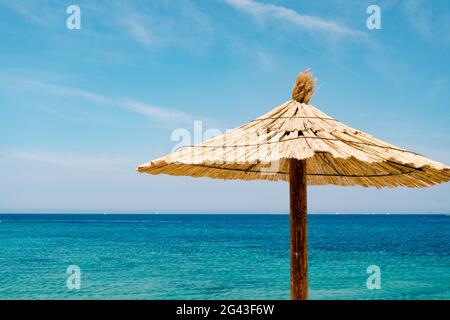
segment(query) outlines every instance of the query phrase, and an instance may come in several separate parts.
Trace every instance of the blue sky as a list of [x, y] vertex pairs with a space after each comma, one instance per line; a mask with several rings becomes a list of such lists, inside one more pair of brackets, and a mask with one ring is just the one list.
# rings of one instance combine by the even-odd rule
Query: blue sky
[[[18, 1], [0, 0], [0, 211], [5, 212], [274, 212], [288, 212], [288, 184], [282, 183], [223, 181], [137, 174], [134, 169], [137, 165], [170, 152], [177, 142], [171, 140], [171, 133], [179, 127], [193, 131], [193, 120], [202, 120], [204, 129], [215, 128], [223, 131], [249, 121], [288, 100], [296, 73], [310, 66], [318, 80], [318, 87], [311, 103], [343, 122], [395, 144], [415, 151], [442, 162], [450, 164], [450, 19], [450, 2], [445, 0], [336, 1], [265, 0], [153, 1]], [[450, 212], [450, 186], [446, 184], [422, 190], [400, 188], [383, 190], [347, 187], [311, 187], [308, 195], [310, 212]], [[66, 29], [66, 7], [76, 3], [81, 9], [81, 30]], [[372, 3], [381, 7], [382, 30], [368, 30], [366, 9]]]

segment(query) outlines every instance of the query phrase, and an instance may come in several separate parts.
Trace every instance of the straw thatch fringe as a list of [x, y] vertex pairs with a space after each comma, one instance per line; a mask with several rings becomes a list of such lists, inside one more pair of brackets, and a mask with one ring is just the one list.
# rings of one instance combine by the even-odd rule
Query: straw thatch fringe
[[[397, 173], [393, 173], [353, 174], [349, 174], [341, 172], [322, 173], [308, 170], [308, 176], [307, 181], [309, 185], [329, 185], [352, 186], [358, 185], [366, 187], [373, 186], [377, 188], [402, 186], [407, 187], [418, 188], [427, 187], [441, 183], [446, 182], [450, 180], [450, 169], [438, 170], [429, 166], [425, 166], [420, 168], [408, 170], [398, 170]], [[270, 170], [271, 165], [253, 164], [197, 164], [165, 163], [163, 162], [155, 163], [150, 167], [140, 166], [137, 171], [152, 174], [167, 174], [177, 176], [206, 177], [210, 178], [228, 180], [256, 180], [279, 181], [288, 181], [287, 160], [282, 159], [278, 170]], [[326, 166], [317, 162], [317, 158], [314, 157], [307, 160], [308, 167], [318, 168]], [[363, 167], [370, 168], [371, 164], [358, 161], [352, 159], [354, 167], [360, 166], [360, 170], [364, 170]], [[388, 168], [388, 162], [378, 164], [380, 168]], [[267, 171], [260, 170], [267, 167]]]
[[346, 125], [328, 116], [314, 107], [291, 99], [279, 107], [247, 124], [197, 145], [180, 149], [169, 155], [140, 166], [137, 171], [152, 174], [166, 174], [178, 176], [208, 177], [218, 179], [266, 180], [271, 181], [288, 180], [288, 159], [307, 159], [308, 184], [312, 185], [373, 186], [378, 188], [403, 186], [408, 187], [426, 187], [450, 180], [450, 168], [438, 162], [426, 158], [418, 154], [381, 141], [370, 135]]

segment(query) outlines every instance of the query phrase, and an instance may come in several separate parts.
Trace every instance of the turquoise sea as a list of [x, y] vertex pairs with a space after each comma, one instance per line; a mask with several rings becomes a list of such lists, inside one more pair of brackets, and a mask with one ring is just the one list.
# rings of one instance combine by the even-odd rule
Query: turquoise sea
[[[1, 214], [0, 220], [0, 299], [289, 299], [289, 215], [63, 215], [47, 214], [31, 215]], [[310, 298], [315, 299], [450, 299], [450, 216], [442, 215], [309, 215], [309, 258]], [[369, 265], [379, 266], [381, 273], [381, 289], [369, 290], [366, 285]], [[67, 269], [71, 264], [80, 267], [80, 289], [69, 290], [66, 284], [68, 278]]]

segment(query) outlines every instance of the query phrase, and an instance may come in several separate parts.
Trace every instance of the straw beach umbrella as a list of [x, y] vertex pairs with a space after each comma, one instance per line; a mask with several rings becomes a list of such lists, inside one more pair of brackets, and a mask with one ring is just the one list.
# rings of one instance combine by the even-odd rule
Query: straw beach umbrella
[[307, 251], [307, 185], [373, 186], [377, 188], [390, 187], [408, 187], [419, 188], [432, 186], [450, 180], [450, 167], [412, 152], [382, 141], [368, 134], [344, 124], [320, 111], [309, 103], [313, 93], [315, 82], [310, 71], [306, 70], [298, 75], [292, 94], [292, 99], [284, 103], [271, 111], [237, 128], [198, 144], [181, 148], [168, 155], [139, 166], [138, 172], [153, 174], [167, 174], [177, 176], [206, 177], [220, 179], [287, 181], [290, 185], [290, 217], [291, 299], [308, 299]]

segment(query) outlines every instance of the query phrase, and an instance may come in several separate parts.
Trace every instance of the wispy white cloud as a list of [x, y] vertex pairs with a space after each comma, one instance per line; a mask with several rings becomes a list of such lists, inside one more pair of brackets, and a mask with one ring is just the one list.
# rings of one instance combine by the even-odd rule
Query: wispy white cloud
[[143, 3], [130, 1], [121, 3], [116, 3], [112, 5], [112, 12], [117, 18], [119, 27], [117, 30], [121, 33], [126, 34], [128, 38], [148, 49], [153, 50], [168, 47], [180, 47], [187, 49], [196, 51], [208, 46], [213, 32], [213, 28], [209, 20], [208, 15], [204, 14], [192, 1], [186, 0], [179, 0], [175, 2], [147, 2]]
[[[87, 12], [86, 16], [95, 16], [95, 23], [82, 30], [84, 36], [94, 37], [105, 42], [109, 40], [134, 42], [149, 50], [162, 49], [168, 47], [180, 47], [193, 51], [197, 51], [207, 47], [212, 39], [213, 27], [208, 14], [204, 13], [194, 1], [187, 0], [167, 1], [118, 1], [98, 0], [80, 4], [82, 12]], [[20, 0], [0, 0], [0, 7], [5, 9], [20, 17], [22, 21], [33, 23], [39, 27], [44, 27], [61, 41], [65, 41], [63, 37], [58, 37], [56, 25], [61, 23], [60, 18], [65, 16], [65, 6], [57, 1], [43, 0], [38, 1]]]
[[428, 6], [426, 2], [419, 0], [410, 0], [404, 2], [405, 10], [406, 13], [411, 25], [415, 29], [422, 35], [426, 37], [432, 37], [432, 31], [430, 18], [432, 17], [432, 12], [430, 6]]
[[17, 0], [13, 1], [5, 0], [0, 0], [0, 6], [5, 8], [9, 10], [22, 17], [27, 21], [32, 22], [41, 26], [48, 26], [55, 20], [55, 16], [49, 14], [49, 7], [47, 2], [45, 1], [34, 2], [25, 0]]
[[276, 19], [276, 20], [288, 22], [300, 28], [312, 31], [317, 30], [325, 32], [330, 34], [342, 36], [362, 36], [366, 34], [360, 31], [354, 30], [338, 23], [315, 16], [301, 14], [290, 8], [273, 4], [260, 2], [253, 0], [225, 0], [226, 3], [239, 10], [247, 12], [259, 19]]
[[147, 104], [141, 102], [127, 99], [119, 104], [137, 113], [153, 119], [164, 121], [187, 122], [192, 122], [194, 118], [193, 116], [180, 112], [169, 109], [151, 105]]
[[450, 44], [450, 34], [448, 31], [450, 27], [450, 21], [447, 15], [439, 13], [448, 12], [449, 7], [448, 2], [436, 3], [432, 3], [432, 1], [416, 0], [406, 0], [401, 2], [402, 6], [402, 9], [410, 26], [423, 37], [430, 41], [434, 41], [440, 45], [446, 44]]
[[144, 18], [140, 15], [133, 13], [129, 13], [120, 16], [120, 21], [125, 30], [129, 33], [127, 34], [138, 43], [149, 49], [156, 47], [165, 46], [164, 40], [154, 34], [151, 27], [146, 23]]
[[107, 104], [111, 103], [110, 99], [102, 95], [86, 90], [70, 87], [44, 82], [32, 80], [22, 80], [22, 85], [26, 88], [37, 90], [42, 93], [44, 92], [57, 95], [68, 96], [72, 96], [84, 99], [90, 101], [94, 103]]
[[28, 76], [18, 75], [12, 72], [3, 72], [0, 75], [0, 88], [4, 88], [13, 90], [39, 92], [53, 95], [72, 96], [84, 99], [96, 103], [106, 103], [110, 102], [109, 99], [102, 95], [90, 91], [57, 84], [33, 79]]
[[105, 156], [82, 154], [65, 153], [59, 152], [49, 151], [11, 150], [2, 150], [0, 154], [4, 158], [8, 158], [16, 160], [21, 160], [29, 162], [40, 163], [65, 167], [78, 168], [93, 168], [91, 169], [100, 168], [118, 168], [129, 165], [130, 161], [124, 158], [116, 156]]
[[8, 75], [0, 75], [0, 88], [5, 88], [23, 91], [30, 91], [48, 94], [58, 96], [69, 96], [85, 100], [97, 105], [115, 107], [131, 111], [154, 121], [162, 122], [181, 123], [188, 123], [193, 121], [195, 117], [191, 115], [169, 108], [156, 106], [129, 98], [113, 98], [87, 90], [40, 81], [32, 80], [27, 78]]

